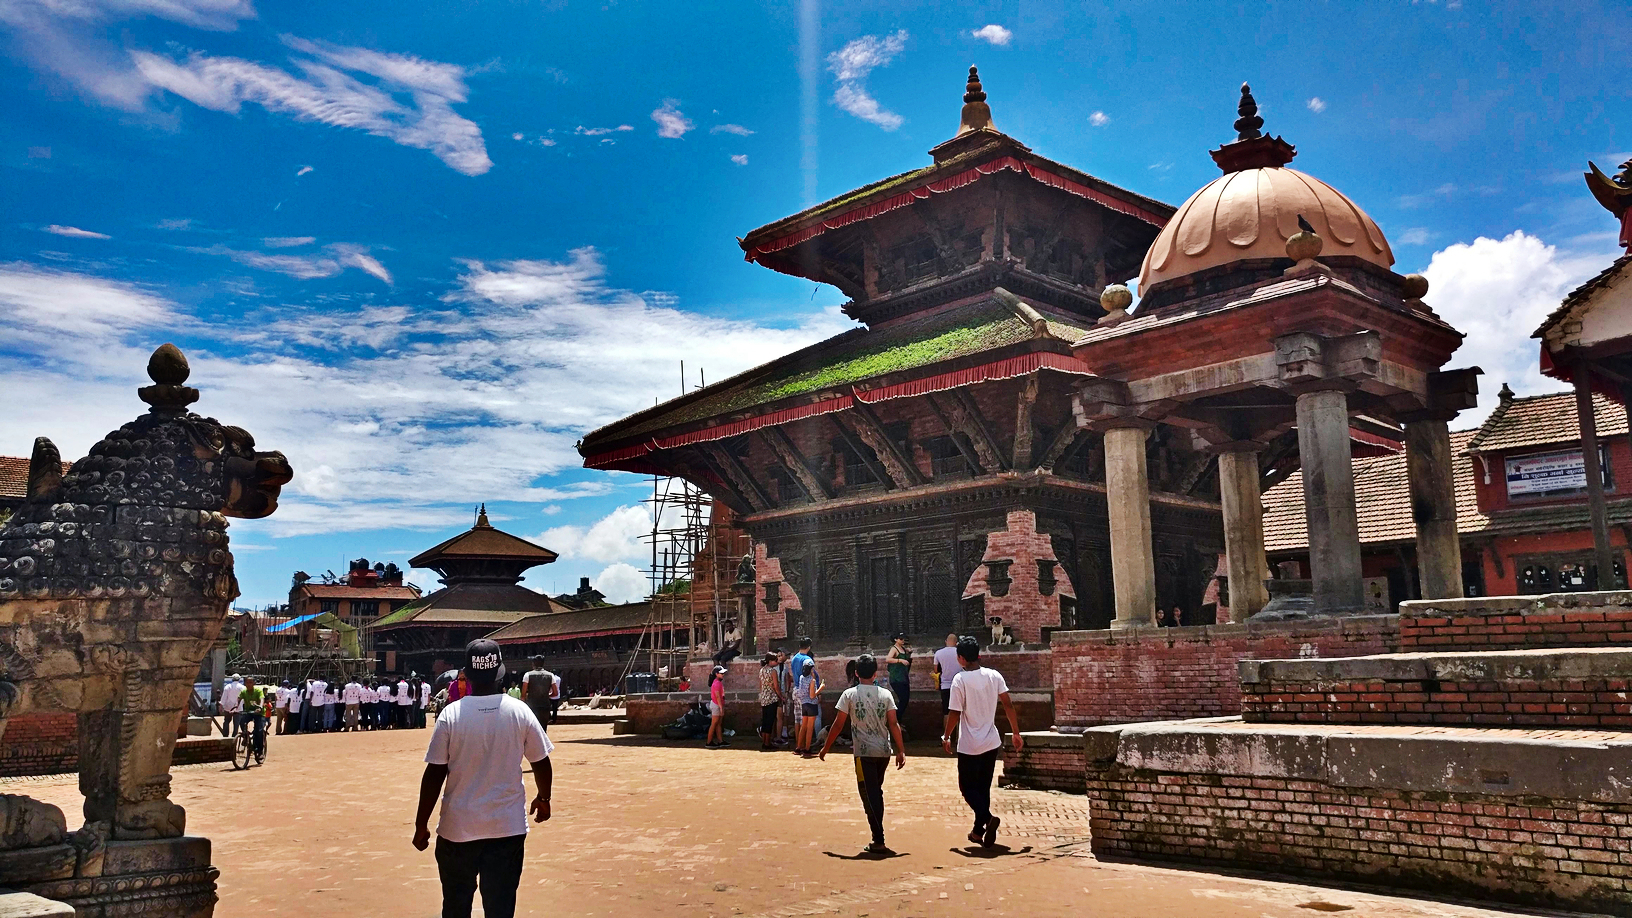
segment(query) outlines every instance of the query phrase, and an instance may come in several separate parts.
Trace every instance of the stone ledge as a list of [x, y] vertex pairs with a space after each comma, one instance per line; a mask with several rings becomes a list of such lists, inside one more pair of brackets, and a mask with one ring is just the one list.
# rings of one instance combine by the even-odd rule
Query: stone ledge
[[75, 911], [73, 906], [63, 902], [47, 899], [31, 893], [10, 891], [0, 888], [0, 918], [73, 918]]
[[1405, 621], [1426, 618], [1447, 618], [1514, 615], [1533, 615], [1593, 611], [1632, 611], [1632, 590], [1543, 594], [1539, 595], [1405, 601], [1400, 604], [1399, 617]]
[[1237, 718], [1151, 723], [1096, 728], [1083, 734], [1089, 770], [1111, 763], [1134, 770], [1315, 781], [1338, 787], [1504, 796], [1531, 796], [1618, 803], [1632, 795], [1632, 734], [1592, 733], [1577, 739], [1557, 738], [1558, 731], [1386, 727], [1360, 728], [1331, 725], [1246, 725]]
[[1059, 750], [1069, 752], [1081, 752], [1085, 746], [1083, 734], [1064, 734], [1051, 731], [1039, 731], [1031, 732], [1021, 731], [1025, 750]]
[[1279, 660], [1243, 660], [1238, 663], [1242, 685], [1273, 683], [1348, 683], [1369, 681], [1414, 682], [1434, 679], [1451, 682], [1541, 682], [1575, 680], [1632, 678], [1632, 649], [1609, 647], [1601, 648], [1519, 650], [1475, 652], [1421, 652], [1342, 658]]

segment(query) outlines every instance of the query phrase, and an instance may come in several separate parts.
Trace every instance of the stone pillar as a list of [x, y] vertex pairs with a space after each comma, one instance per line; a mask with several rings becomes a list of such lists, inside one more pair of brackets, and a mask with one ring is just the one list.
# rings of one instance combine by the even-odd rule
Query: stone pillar
[[1454, 477], [1454, 461], [1446, 419], [1418, 419], [1404, 422], [1408, 479], [1416, 536], [1417, 561], [1422, 599], [1462, 598], [1464, 593]]
[[1155, 580], [1150, 508], [1150, 498], [1145, 446], [1149, 431], [1144, 426], [1110, 428], [1104, 435], [1105, 471], [1116, 616], [1110, 627], [1118, 629], [1152, 626], [1155, 622]]
[[1355, 613], [1365, 608], [1346, 393], [1335, 388], [1300, 393], [1295, 401], [1313, 587], [1314, 611], [1318, 614]]
[[1218, 455], [1220, 489], [1228, 572], [1229, 612], [1231, 622], [1243, 622], [1262, 609], [1269, 599], [1264, 581], [1269, 577], [1264, 548], [1260, 478], [1257, 447], [1250, 446], [1226, 449]]

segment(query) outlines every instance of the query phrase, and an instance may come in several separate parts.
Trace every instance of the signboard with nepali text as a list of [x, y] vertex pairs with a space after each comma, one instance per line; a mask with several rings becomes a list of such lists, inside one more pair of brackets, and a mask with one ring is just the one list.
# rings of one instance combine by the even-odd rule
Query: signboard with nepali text
[[[1504, 459], [1508, 497], [1518, 497], [1530, 495], [1549, 495], [1581, 491], [1587, 488], [1582, 451], [1578, 449], [1535, 454]], [[1600, 468], [1607, 473], [1606, 458], [1600, 449]]]

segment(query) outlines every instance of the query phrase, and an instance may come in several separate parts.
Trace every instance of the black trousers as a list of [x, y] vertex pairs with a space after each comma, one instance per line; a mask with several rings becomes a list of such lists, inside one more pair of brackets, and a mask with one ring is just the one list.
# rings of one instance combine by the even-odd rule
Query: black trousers
[[471, 918], [474, 894], [480, 888], [485, 918], [513, 918], [524, 857], [526, 834], [455, 843], [438, 836], [434, 847], [443, 894], [442, 918]]
[[858, 757], [854, 757], [859, 794], [868, 820], [873, 843], [884, 845], [883, 815], [884, 805], [882, 786], [891, 760], [887, 757]]
[[962, 796], [974, 812], [974, 832], [983, 832], [991, 816], [990, 810], [991, 788], [996, 762], [1001, 752], [999, 748], [975, 755], [959, 753], [957, 757], [959, 786]]

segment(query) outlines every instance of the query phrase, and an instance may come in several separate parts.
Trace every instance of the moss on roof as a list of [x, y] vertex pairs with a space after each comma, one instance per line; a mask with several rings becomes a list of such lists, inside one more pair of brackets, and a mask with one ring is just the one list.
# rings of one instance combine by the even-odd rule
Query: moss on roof
[[[663, 405], [630, 419], [629, 427], [616, 423], [586, 436], [586, 443], [600, 441], [591, 450], [601, 449], [600, 443], [623, 439], [890, 374], [915, 369], [1027, 341], [1034, 337], [1030, 325], [1000, 303], [990, 302], [890, 324], [880, 329], [856, 329], [771, 362], [733, 379], [728, 379], [665, 411]], [[1074, 324], [1052, 314], [1048, 318], [1049, 333], [1067, 342], [1081, 336], [1091, 324], [1086, 319]]]

